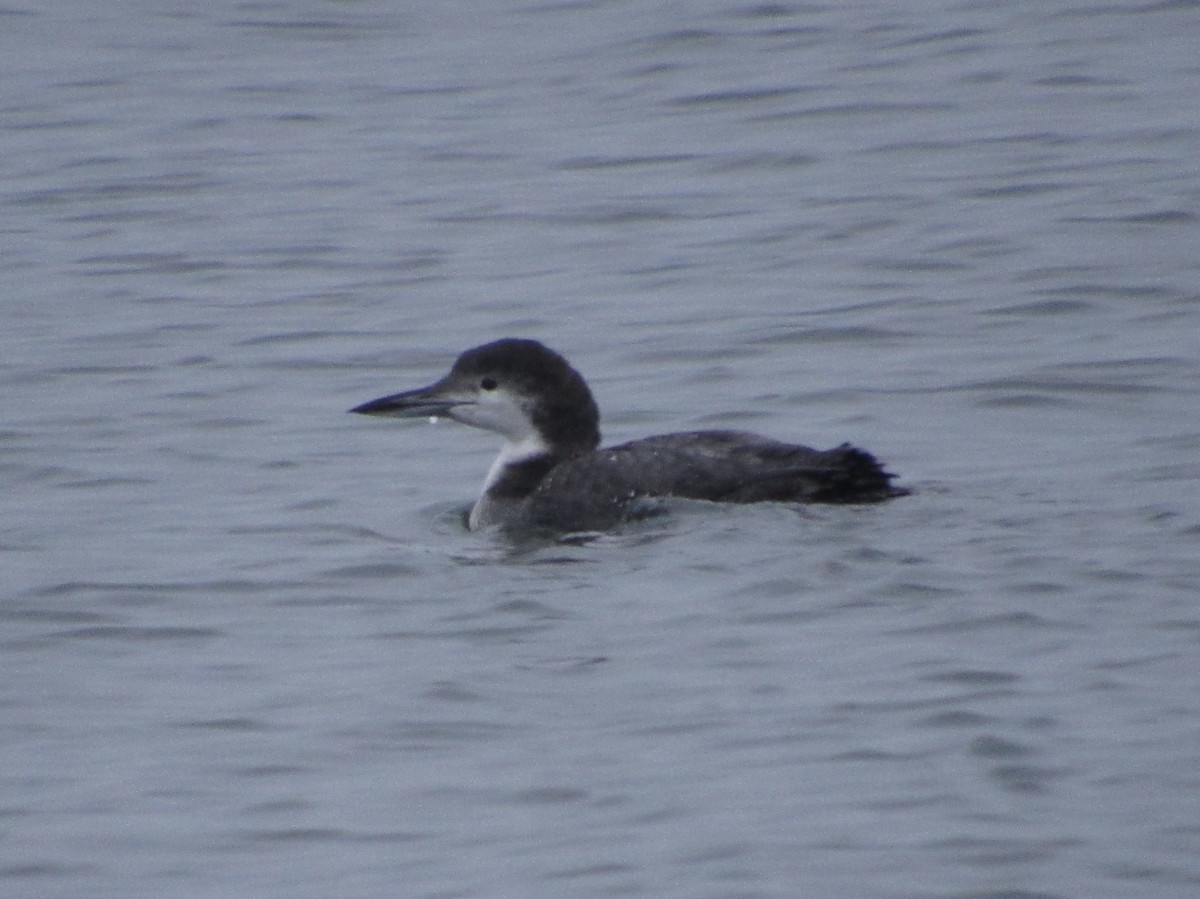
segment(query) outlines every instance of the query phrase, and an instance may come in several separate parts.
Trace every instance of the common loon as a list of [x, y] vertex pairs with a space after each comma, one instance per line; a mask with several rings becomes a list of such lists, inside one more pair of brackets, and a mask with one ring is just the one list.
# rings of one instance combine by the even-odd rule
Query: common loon
[[430, 386], [382, 397], [350, 409], [353, 413], [404, 418], [445, 416], [459, 422], [501, 434], [506, 441], [486, 478], [482, 494], [467, 516], [470, 530], [497, 525], [523, 525], [562, 531], [602, 530], [642, 514], [655, 498], [676, 497], [734, 503], [769, 501], [843, 503], [874, 502], [906, 494], [871, 454], [847, 444], [826, 451], [780, 442], [744, 431], [710, 430], [663, 434], [600, 450], [599, 410], [583, 377], [560, 355], [535, 340], [506, 338], [467, 350], [458, 357], [448, 375]]

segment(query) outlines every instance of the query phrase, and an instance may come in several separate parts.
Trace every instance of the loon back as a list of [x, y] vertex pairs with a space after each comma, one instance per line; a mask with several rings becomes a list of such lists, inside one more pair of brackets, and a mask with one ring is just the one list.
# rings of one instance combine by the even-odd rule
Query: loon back
[[562, 530], [605, 529], [639, 514], [646, 499], [673, 497], [735, 503], [769, 501], [847, 503], [879, 501], [906, 494], [871, 454], [846, 444], [824, 452], [740, 431], [696, 431], [661, 435], [599, 450], [599, 412], [586, 382], [560, 355], [533, 340], [503, 339], [463, 352], [446, 377], [427, 387], [383, 397], [351, 409], [356, 413], [407, 418], [440, 415], [503, 435], [506, 443], [487, 476], [482, 495], [468, 516], [471, 529], [501, 524], [525, 524]]
[[569, 530], [586, 526], [605, 527], [620, 523], [644, 508], [643, 499], [676, 497], [726, 503], [785, 502], [859, 503], [881, 501], [907, 492], [890, 485], [891, 477], [871, 454], [846, 444], [827, 451], [776, 441], [750, 432], [717, 430], [672, 433], [634, 441], [561, 462], [548, 471], [529, 494], [519, 514], [534, 525]]

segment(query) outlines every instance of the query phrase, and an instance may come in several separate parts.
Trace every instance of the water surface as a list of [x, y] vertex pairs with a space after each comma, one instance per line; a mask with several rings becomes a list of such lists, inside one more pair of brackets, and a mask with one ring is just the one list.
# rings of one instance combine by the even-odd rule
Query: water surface
[[[1200, 570], [1197, 247], [1200, 200], [1200, 22], [1191, 3], [526, 4], [153, 2], [21, 4], [0, 8], [0, 302], [3, 308], [0, 647], [0, 893], [17, 896], [510, 897], [1184, 897], [1200, 888]], [[584, 544], [519, 545], [463, 531], [460, 519], [496, 449], [488, 437], [450, 424], [386, 423], [344, 414], [353, 404], [438, 377], [460, 349], [504, 335], [535, 336], [566, 354], [593, 383], [611, 442], [678, 428], [737, 427], [824, 447], [849, 439], [879, 454], [916, 496], [878, 507], [692, 509]]]

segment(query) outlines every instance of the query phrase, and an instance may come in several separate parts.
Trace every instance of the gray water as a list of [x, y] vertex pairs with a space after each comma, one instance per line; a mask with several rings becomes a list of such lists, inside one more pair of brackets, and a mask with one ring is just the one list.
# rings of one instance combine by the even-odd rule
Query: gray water
[[[0, 10], [0, 386], [0, 565], [0, 895], [18, 897], [941, 897], [1011, 899], [1200, 895], [1200, 9], [1195, 2], [467, 3], [9, 0]], [[685, 427], [740, 427], [822, 447], [849, 440], [878, 453], [916, 495], [874, 508], [694, 508], [590, 542], [525, 545], [463, 531], [461, 519], [497, 447], [489, 436], [450, 424], [380, 422], [344, 414], [348, 406], [438, 377], [461, 349], [503, 335], [535, 336], [566, 354], [594, 384], [610, 442]]]

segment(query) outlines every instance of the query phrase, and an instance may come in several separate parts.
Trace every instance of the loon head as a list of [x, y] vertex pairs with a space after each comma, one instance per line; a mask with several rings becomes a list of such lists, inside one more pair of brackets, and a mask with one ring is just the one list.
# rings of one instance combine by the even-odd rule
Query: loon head
[[600, 443], [598, 408], [585, 381], [563, 357], [533, 339], [505, 338], [467, 350], [460, 355], [444, 378], [426, 387], [382, 397], [349, 410], [354, 413], [405, 418], [444, 416], [462, 423], [501, 434], [507, 441], [501, 459], [510, 461], [540, 456], [562, 459], [593, 451]]

